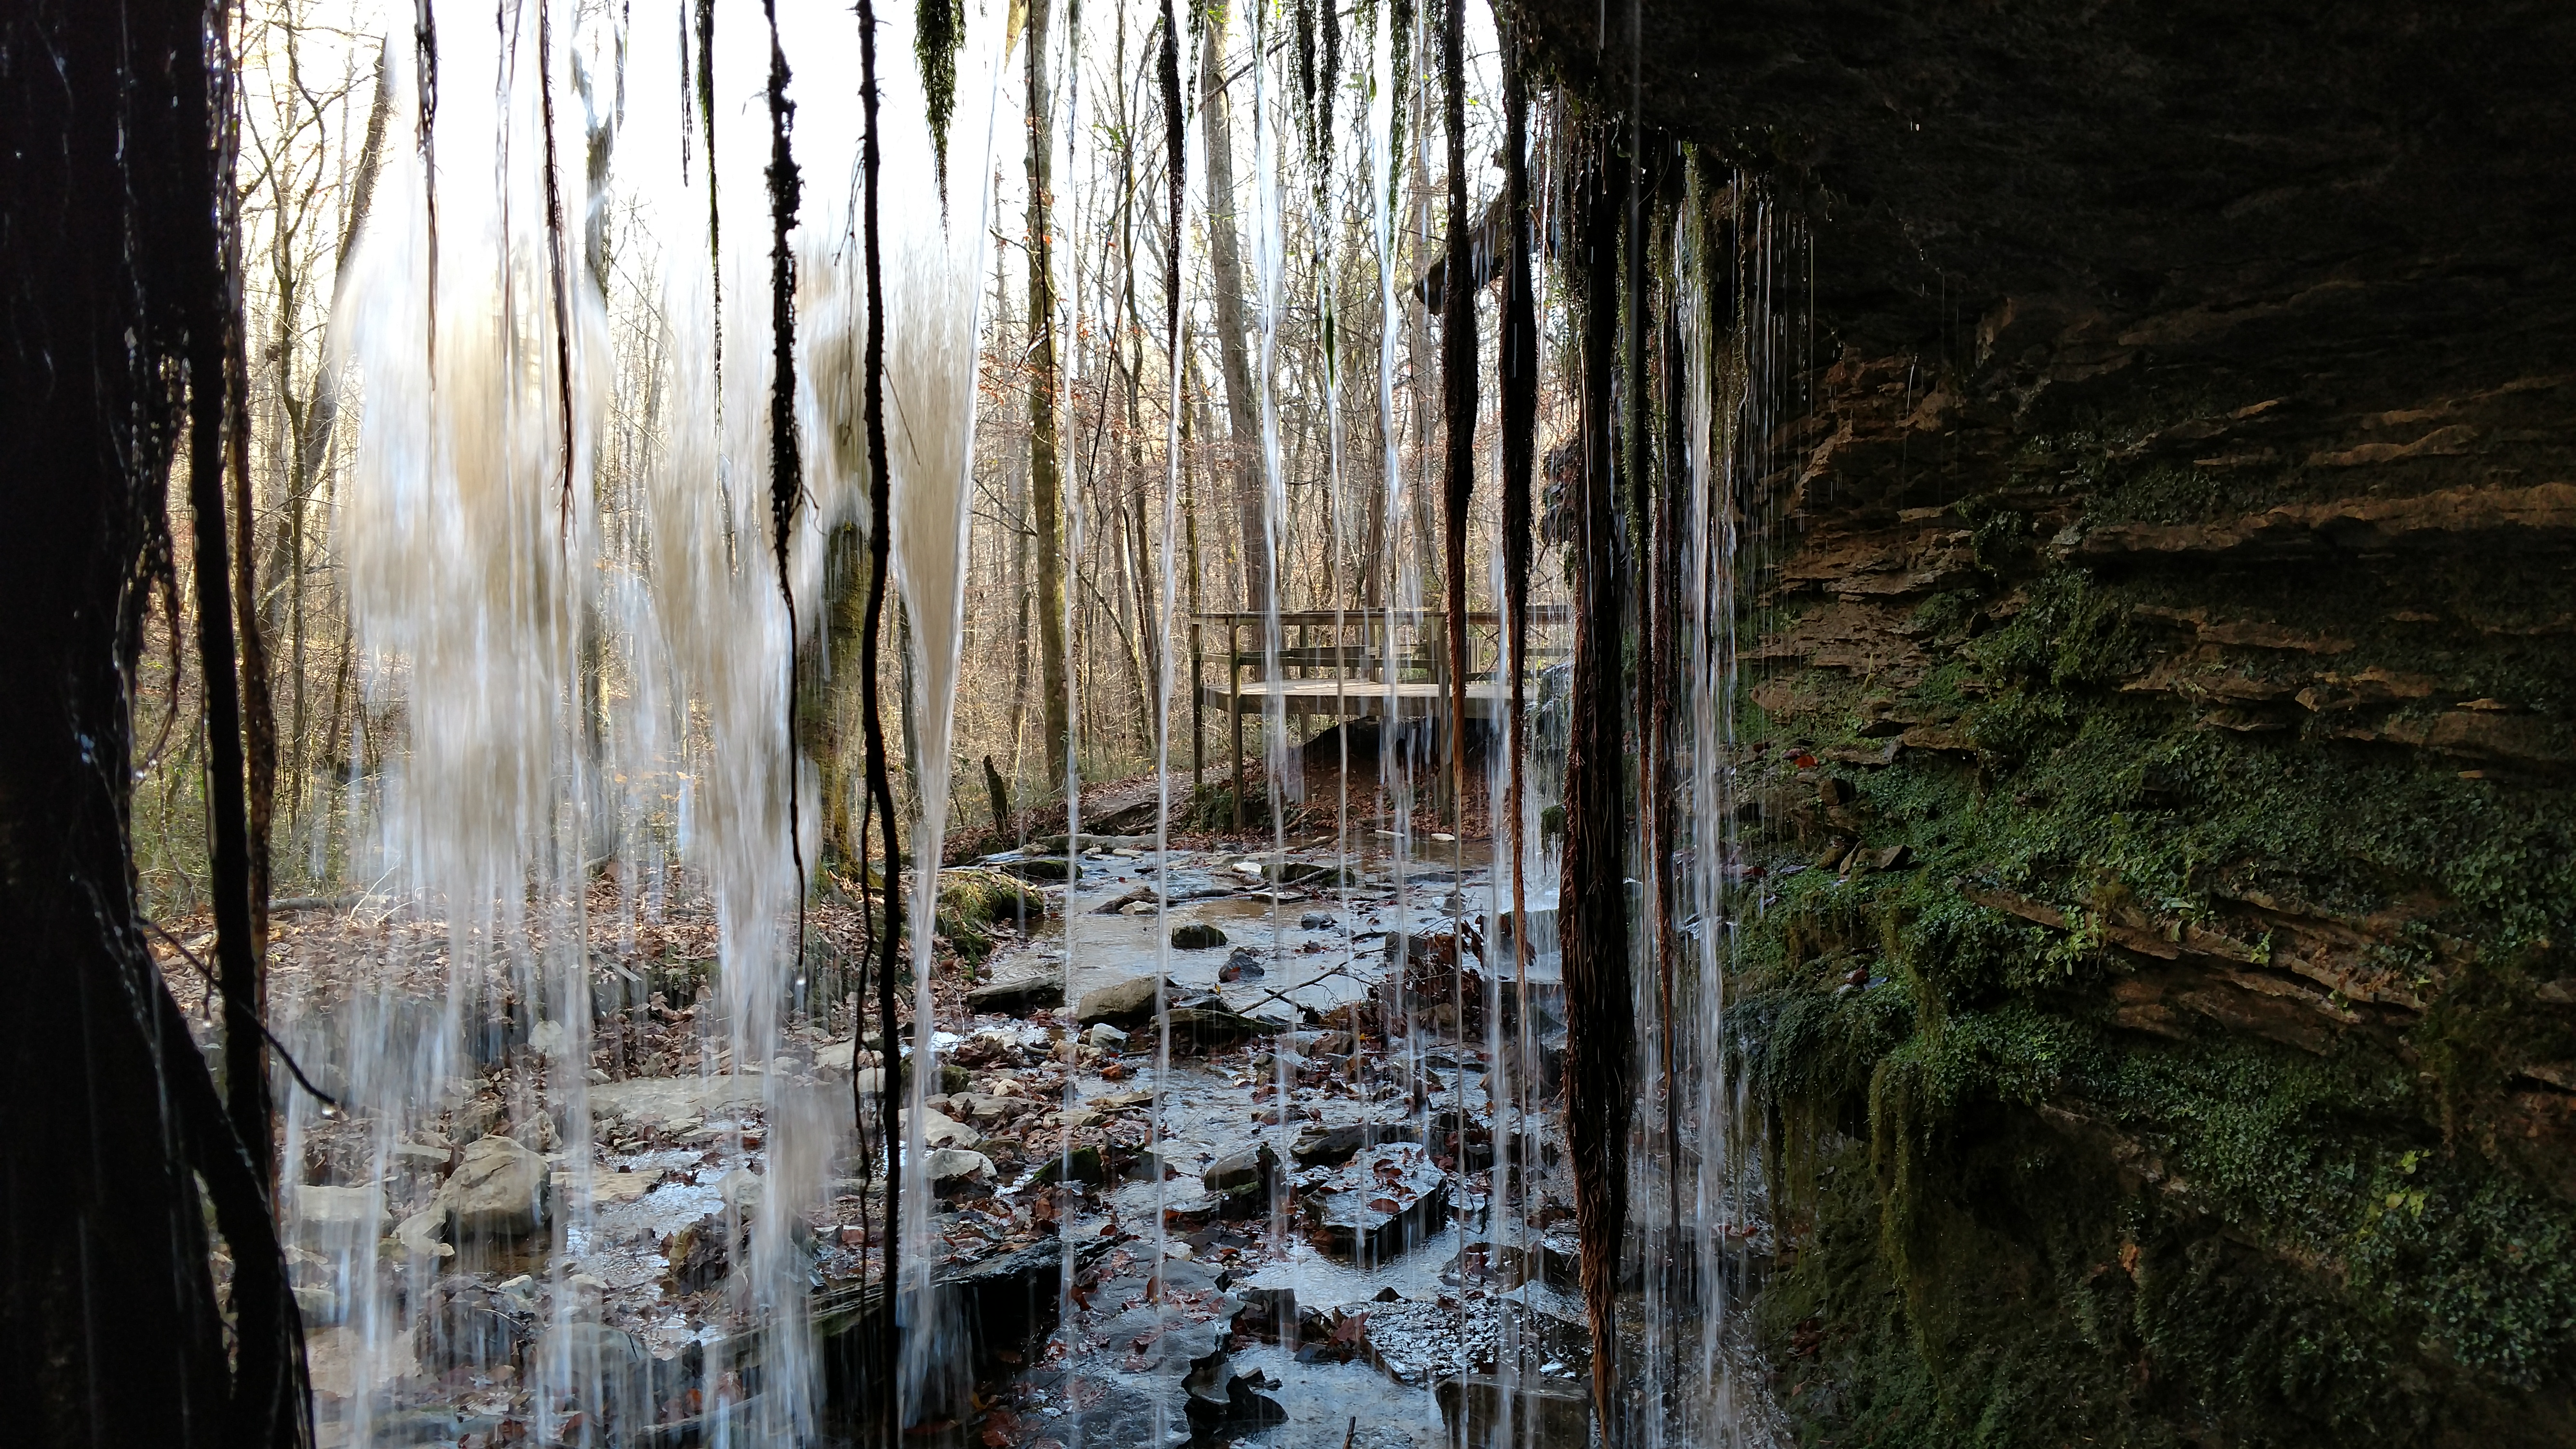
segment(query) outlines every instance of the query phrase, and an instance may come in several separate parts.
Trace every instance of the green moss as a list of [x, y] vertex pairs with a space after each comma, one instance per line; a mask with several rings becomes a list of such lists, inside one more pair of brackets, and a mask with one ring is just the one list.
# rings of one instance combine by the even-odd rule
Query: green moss
[[935, 929], [969, 964], [980, 963], [996, 944], [990, 926], [1042, 920], [1046, 911], [1042, 893], [1007, 873], [987, 869], [948, 867], [939, 872], [939, 899], [935, 916]]
[[[2576, 1207], [2545, 1187], [2502, 1117], [2520, 1064], [2576, 1057], [2576, 1024], [2529, 1005], [2576, 926], [2576, 800], [2561, 779], [2462, 779], [2457, 761], [2294, 729], [2247, 735], [2204, 727], [2192, 700], [2122, 691], [2171, 640], [2133, 607], [2154, 588], [2063, 570], [2024, 583], [2024, 606], [1890, 705], [1962, 715], [1976, 760], [1911, 751], [1857, 778], [1864, 848], [1909, 847], [1914, 869], [1839, 875], [1805, 867], [1828, 824], [1798, 811], [1767, 811], [1748, 848], [1774, 872], [1731, 966], [1742, 1067], [1774, 1128], [1772, 1183], [1797, 1250], [1759, 1314], [1806, 1441], [1900, 1444], [2519, 1444], [2563, 1439], [2576, 1369]], [[2218, 924], [2250, 892], [2388, 922], [2370, 948], [2432, 1000], [2411, 1026], [2347, 1032], [2322, 1056], [2202, 1026], [2173, 1041], [2113, 1028], [2107, 986], [2125, 971], [2101, 928], [2121, 914]], [[2536, 677], [2556, 654], [2512, 645], [2468, 648], [2418, 665], [2545, 694]], [[1814, 774], [1775, 746], [1741, 787], [1749, 798], [1811, 799]], [[1968, 901], [1962, 880], [2018, 891], [2067, 913], [2072, 930], [2049, 929]], [[1990, 602], [1973, 588], [1923, 605], [1916, 627], [1964, 634]], [[1814, 718], [1796, 735], [1747, 710], [1750, 739], [1825, 747]], [[2365, 650], [2397, 648], [2370, 627], [2336, 667], [2366, 668]], [[1816, 699], [1837, 686], [1784, 680]]]

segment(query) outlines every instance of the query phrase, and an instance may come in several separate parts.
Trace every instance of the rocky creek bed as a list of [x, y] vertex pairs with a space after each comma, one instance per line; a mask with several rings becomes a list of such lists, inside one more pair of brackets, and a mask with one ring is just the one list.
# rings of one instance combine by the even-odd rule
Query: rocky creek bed
[[[1421, 1445], [1484, 1441], [1507, 1422], [1517, 1443], [1579, 1445], [1588, 1433], [1590, 1358], [1553, 1088], [1564, 1035], [1550, 953], [1487, 990], [1485, 954], [1511, 968], [1510, 919], [1492, 921], [1486, 871], [1450, 844], [1433, 860], [1387, 853], [1174, 851], [1161, 878], [1142, 842], [1108, 838], [1067, 856], [1004, 852], [983, 868], [1033, 881], [1045, 908], [971, 970], [951, 951], [938, 989], [941, 1080], [923, 1121], [932, 1184], [946, 1372], [926, 1389], [922, 1442], [1011, 1446], [1203, 1443]], [[875, 1383], [857, 1366], [882, 1321], [870, 1187], [851, 1152], [852, 1073], [872, 1092], [879, 1065], [824, 1013], [789, 1033], [765, 1072], [738, 1071], [700, 1035], [708, 998], [668, 968], [696, 948], [688, 909], [673, 906], [645, 946], [592, 944], [610, 990], [577, 1094], [562, 1056], [506, 1041], [398, 1141], [360, 1115], [309, 1119], [286, 1205], [325, 1444], [692, 1443], [748, 1429], [767, 1386], [771, 1321], [746, 1290], [764, 1194], [780, 1183], [796, 1210], [776, 1214], [806, 1272], [827, 1439]], [[288, 989], [325, 1001], [344, 977], [403, 957], [426, 989], [441, 973], [423, 930], [405, 959], [389, 923], [319, 913], [285, 919], [277, 954]], [[383, 1312], [367, 1313], [351, 1284], [372, 1271]], [[1765, 1244], [1739, 1229], [1750, 1262]]]

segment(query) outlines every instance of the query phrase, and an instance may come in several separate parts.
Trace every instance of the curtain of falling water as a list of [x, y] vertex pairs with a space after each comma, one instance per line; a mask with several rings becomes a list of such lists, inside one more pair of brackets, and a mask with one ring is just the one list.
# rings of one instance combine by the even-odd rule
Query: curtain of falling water
[[[1294, 95], [1293, 86], [1275, 86], [1271, 70], [1275, 49], [1266, 21], [1271, 7], [1249, 4], [1254, 163], [1252, 253], [1257, 285], [1260, 348], [1256, 378], [1260, 407], [1264, 545], [1270, 560], [1266, 573], [1273, 583], [1261, 602], [1263, 673], [1273, 681], [1281, 678], [1283, 596], [1292, 576], [1287, 492], [1281, 454], [1277, 366], [1280, 320], [1286, 301], [1284, 192], [1278, 167], [1282, 146], [1280, 93]], [[1284, 695], [1274, 692], [1264, 699], [1263, 724], [1272, 846], [1269, 974], [1284, 973], [1285, 906], [1281, 899], [1286, 853], [1286, 806], [1303, 798], [1302, 759], [1291, 751]], [[1295, 1128], [1286, 1106], [1294, 1097], [1288, 1054], [1273, 1052], [1272, 1073], [1279, 1111], [1274, 1114], [1273, 1151], [1286, 1163]], [[1285, 1246], [1288, 1227], [1284, 1199], [1274, 1199], [1269, 1216], [1273, 1245]]]
[[[385, 782], [368, 799], [376, 851], [359, 868], [446, 925], [447, 950], [408, 952], [395, 931], [345, 1007], [279, 1015], [305, 1056], [333, 1062], [372, 1133], [379, 1180], [399, 1139], [461, 1103], [476, 1065], [523, 1044], [548, 1061], [543, 1089], [521, 1068], [513, 1118], [546, 1112], [565, 1138], [545, 1261], [555, 1311], [531, 1360], [540, 1415], [597, 1410], [597, 1363], [565, 1348], [570, 1274], [589, 1247], [587, 1066], [591, 1015], [583, 901], [591, 841], [617, 843], [623, 908], [650, 910], [667, 828], [717, 903], [721, 1034], [705, 1042], [702, 1070], [758, 1071], [773, 1053], [800, 954], [787, 929], [796, 885], [786, 832], [788, 644], [764, 519], [769, 361], [761, 126], [727, 123], [711, 156], [679, 98], [640, 84], [609, 114], [610, 69], [687, 73], [671, 30], [592, 16], [545, 56], [533, 3], [504, 5], [501, 28], [451, 27], [440, 53], [437, 297], [427, 294], [431, 214], [418, 151], [394, 148], [333, 334], [369, 399], [337, 524], [374, 716], [398, 727]], [[753, 1334], [712, 1347], [710, 1378], [757, 1355], [761, 1389], [729, 1424], [766, 1442], [791, 1442], [809, 1430], [814, 1380], [802, 1329], [805, 1279], [787, 1225], [816, 1200], [843, 1107], [788, 1097], [778, 1075], [762, 1075], [770, 1128], [761, 1193], [728, 1204], [752, 1242], [742, 1301]], [[819, 597], [825, 535], [851, 517], [865, 478], [855, 451], [854, 337], [861, 321], [845, 177], [828, 165], [808, 172], [808, 226], [799, 231], [799, 420], [812, 445], [789, 575], [800, 600]], [[566, 245], [584, 244], [583, 217], [612, 200], [631, 212], [638, 326], [652, 344], [619, 389], [620, 426], [645, 437], [611, 548], [601, 548], [593, 462], [614, 366], [591, 256], [567, 259], [569, 388], [554, 374], [539, 81], [554, 89], [563, 155], [623, 134], [604, 193], [565, 166]], [[956, 484], [970, 436], [975, 318], [939, 267], [924, 265], [899, 297], [958, 353], [940, 397], [898, 394], [918, 426], [902, 459], [918, 481], [949, 459], [945, 529], [935, 486], [910, 489], [920, 516], [906, 570], [942, 727], [954, 670]], [[408, 1309], [399, 1312], [368, 1231], [342, 1244], [337, 1265], [358, 1347], [353, 1442], [368, 1443], [441, 1260], [423, 1247], [395, 1265]], [[851, 155], [856, 109], [826, 70], [802, 87], [797, 140], [815, 156]], [[755, 14], [726, 12], [714, 33], [717, 89], [757, 94], [769, 39]], [[601, 668], [629, 683], [602, 729], [584, 736], [576, 648], [586, 608], [600, 631]], [[782, 16], [789, 54], [849, 43], [843, 16]], [[710, 235], [708, 186], [722, 176], [723, 247]], [[493, 1040], [505, 997], [524, 1004], [512, 1040]], [[413, 113], [412, 70], [398, 66], [398, 114]], [[290, 1153], [310, 1123], [289, 1100]], [[574, 457], [561, 457], [568, 389]], [[920, 111], [898, 79], [892, 110]]]
[[[392, 147], [335, 339], [364, 378], [358, 454], [337, 517], [368, 707], [408, 723], [372, 798], [374, 849], [353, 849], [355, 873], [445, 927], [445, 948], [396, 951], [352, 984], [347, 1002], [279, 1000], [280, 1026], [306, 1059], [331, 1062], [369, 1138], [368, 1174], [379, 1185], [396, 1173], [395, 1146], [443, 1107], [462, 1104], [458, 1079], [472, 1070], [467, 1028], [486, 1026], [510, 997], [534, 1018], [528, 1042], [556, 1061], [550, 1104], [580, 1133], [589, 1018], [581, 893], [594, 776], [561, 767], [576, 758], [575, 661], [581, 592], [597, 535], [588, 489], [563, 485], [590, 472], [608, 354], [602, 308], [586, 286], [568, 297], [568, 375], [558, 364], [543, 171], [542, 82], [571, 93], [565, 53], [540, 54], [534, 23], [459, 36], [448, 73], [470, 77], [438, 116], [441, 133], [500, 140], [490, 168], [455, 162], [438, 187], [445, 263], [428, 279], [428, 180], [416, 148]], [[355, 1344], [349, 1379], [359, 1390], [352, 1442], [369, 1444], [385, 1386], [405, 1371], [410, 1346], [391, 1280], [416, 1304], [442, 1270], [436, 1254], [406, 1254], [384, 1274], [371, 1216], [346, 1231], [294, 1229], [333, 1258]], [[286, 1092], [287, 1162], [299, 1161], [309, 1101]], [[576, 1198], [551, 1226], [557, 1248], [584, 1205]], [[525, 1072], [513, 1084], [525, 1110], [537, 1084]], [[306, 1191], [285, 1194], [289, 1220], [302, 1217]]]
[[[1184, 399], [1180, 326], [1189, 313], [1185, 275], [1179, 267], [1166, 265], [1165, 346], [1169, 390], [1162, 504], [1163, 544], [1158, 571], [1153, 622], [1159, 642], [1154, 697], [1155, 805], [1155, 948], [1157, 1043], [1153, 1161], [1160, 1165], [1161, 1090], [1170, 1062], [1169, 972], [1171, 952], [1168, 915], [1172, 892], [1170, 851], [1172, 699], [1180, 635], [1175, 621], [1181, 480], [1181, 422]], [[1182, 234], [1189, 178], [1203, 174], [1192, 150], [1204, 137], [1188, 127], [1189, 111], [1183, 106], [1178, 121], [1166, 121], [1181, 128], [1179, 154], [1171, 155], [1165, 141], [1168, 193], [1178, 214], [1165, 216], [1167, 257], [1174, 262], [1184, 256]], [[1166, 106], [1200, 92], [1190, 71], [1200, 52], [1172, 35], [1164, 38], [1179, 72], [1159, 101]], [[1069, 1347], [1078, 1341], [1069, 1307], [1072, 1257], [1066, 1254], [1066, 1297], [1059, 1302], [1060, 1333]], [[1157, 1185], [1156, 1271], [1163, 1260], [1162, 1205]], [[1154, 1428], [1159, 1442], [1169, 1438], [1168, 1417], [1158, 1399]], [[1083, 1444], [1077, 1421], [1067, 1439], [1077, 1449]], [[1177, 24], [1177, 13], [1167, 10], [1164, 23]], [[1157, 1294], [1157, 1313], [1162, 1314], [1164, 1297]], [[1067, 926], [1068, 958], [1073, 930]]]
[[959, 117], [982, 134], [971, 185], [941, 226], [914, 225], [901, 238], [887, 292], [888, 356], [903, 359], [885, 378], [896, 574], [911, 621], [920, 740], [908, 929], [914, 978], [914, 1033], [905, 1152], [915, 1168], [904, 1175], [903, 1229], [904, 1423], [916, 1422], [930, 1406], [962, 1406], [971, 1392], [963, 1326], [934, 1290], [930, 1184], [924, 1170], [927, 1099], [939, 1086], [934, 1021], [934, 927], [952, 761], [950, 741], [962, 641], [966, 550], [991, 157], [1005, 55], [999, 35], [978, 36], [970, 25], [970, 52], [988, 56], [982, 117]]

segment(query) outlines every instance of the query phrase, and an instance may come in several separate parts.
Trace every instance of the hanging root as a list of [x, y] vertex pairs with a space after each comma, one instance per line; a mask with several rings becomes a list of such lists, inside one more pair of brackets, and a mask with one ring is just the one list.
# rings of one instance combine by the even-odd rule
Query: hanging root
[[1621, 579], [1614, 383], [1619, 315], [1616, 240], [1628, 177], [1624, 159], [1613, 162], [1608, 137], [1595, 136], [1575, 181], [1574, 211], [1585, 237], [1573, 254], [1590, 258], [1581, 280], [1584, 319], [1581, 477], [1577, 543], [1576, 634], [1565, 785], [1566, 819], [1561, 916], [1563, 968], [1569, 1015], [1565, 1070], [1567, 1133], [1581, 1251], [1581, 1280], [1592, 1332], [1595, 1408], [1610, 1443], [1616, 1376], [1615, 1298], [1626, 1217], [1626, 1140], [1634, 1096], [1635, 1011], [1631, 992], [1623, 860], [1625, 749], [1621, 669]]
[[[886, 1137], [882, 1273], [886, 1301], [892, 1303], [900, 1277], [901, 1148], [892, 1138], [900, 1117], [902, 1073], [896, 1070], [895, 988], [902, 917], [896, 898], [900, 876], [900, 855], [883, 724], [879, 668], [891, 524], [887, 441], [883, 413], [885, 340], [879, 181], [881, 154], [873, 0], [858, 0], [862, 71], [863, 250], [866, 315], [863, 372], [866, 444], [870, 473], [870, 571], [862, 631], [865, 773], [871, 814], [883, 833], [883, 931], [878, 940], [875, 984], [883, 1050], [878, 1122]], [[901, 1331], [890, 1326], [879, 1341], [877, 1422], [878, 1442], [889, 1449], [900, 1443], [902, 1417], [897, 1392], [901, 1347]], [[854, 1095], [865, 1074], [853, 1070]]]
[[1474, 432], [1478, 404], [1476, 312], [1472, 291], [1473, 237], [1468, 217], [1465, 162], [1462, 0], [1452, 0], [1444, 9], [1442, 48], [1448, 175], [1448, 233], [1442, 314], [1443, 374], [1446, 454], [1444, 501], [1448, 663], [1451, 691], [1449, 743], [1452, 807], [1462, 825], [1466, 807], [1464, 727], [1466, 708], [1466, 525], [1474, 478]]
[[[1525, 910], [1524, 851], [1519, 840], [1523, 817], [1524, 709], [1528, 585], [1532, 552], [1532, 483], [1537, 395], [1537, 338], [1531, 258], [1530, 202], [1526, 159], [1528, 102], [1525, 70], [1516, 27], [1506, 18], [1503, 38], [1506, 126], [1506, 194], [1508, 261], [1500, 343], [1502, 448], [1502, 539], [1510, 670], [1509, 818], [1514, 850], [1512, 862], [1512, 900], [1515, 913]], [[1514, 931], [1515, 955], [1525, 997], [1530, 934], [1525, 914]]]

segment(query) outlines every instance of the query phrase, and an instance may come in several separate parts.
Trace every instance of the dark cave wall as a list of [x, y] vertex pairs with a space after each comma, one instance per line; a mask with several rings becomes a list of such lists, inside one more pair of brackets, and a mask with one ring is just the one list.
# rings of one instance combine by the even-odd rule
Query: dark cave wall
[[1813, 274], [1814, 372], [1780, 383], [1749, 511], [1760, 526], [1742, 674], [1741, 830], [1764, 879], [1729, 991], [1787, 1232], [1757, 1316], [1784, 1401], [1811, 1442], [1899, 1444], [2562, 1444], [2576, 1434], [2576, 664], [2576, 281], [2570, 274], [2576, 16], [2542, 7], [1842, 5], [1644, 6], [1641, 46], [1595, 6], [1530, 8], [1539, 56], [1593, 105], [1627, 99], [1632, 55], [1648, 121], [1772, 199]]

